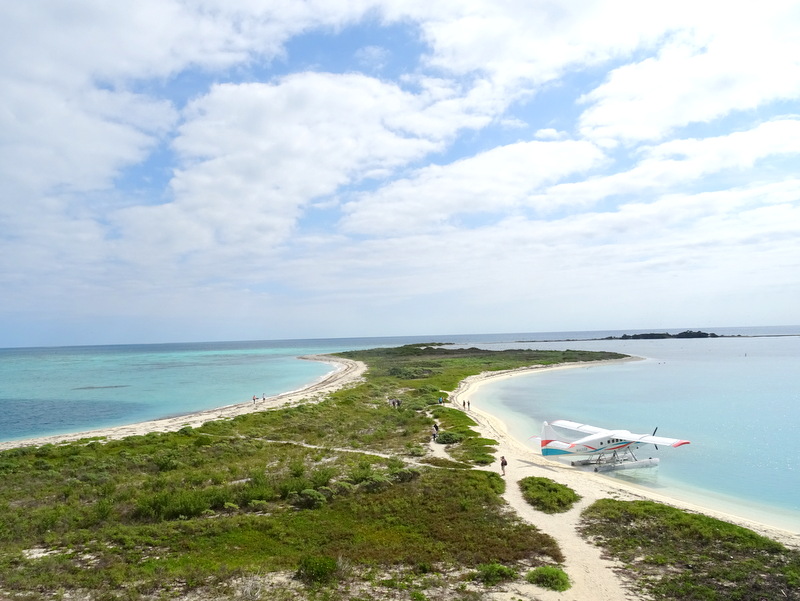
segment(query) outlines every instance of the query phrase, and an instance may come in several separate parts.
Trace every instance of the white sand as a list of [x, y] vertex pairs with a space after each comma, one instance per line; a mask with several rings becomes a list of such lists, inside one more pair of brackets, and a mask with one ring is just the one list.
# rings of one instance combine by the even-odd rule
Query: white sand
[[0, 442], [0, 451], [12, 448], [69, 442], [94, 437], [109, 439], [119, 439], [129, 436], [146, 434], [152, 432], [170, 432], [179, 430], [185, 426], [198, 427], [209, 421], [231, 418], [240, 415], [275, 408], [305, 400], [320, 400], [332, 392], [361, 380], [366, 368], [364, 363], [328, 355], [314, 355], [300, 358], [330, 363], [336, 367], [335, 371], [316, 382], [299, 390], [284, 393], [254, 402], [250, 401], [239, 404], [183, 415], [133, 424], [90, 431], [6, 442]]
[[[555, 538], [567, 558], [564, 568], [572, 580], [572, 587], [565, 593], [546, 592], [539, 588], [516, 584], [509, 586], [508, 591], [494, 596], [498, 601], [520, 597], [552, 600], [591, 599], [595, 601], [622, 601], [640, 598], [625, 588], [619, 565], [601, 557], [600, 550], [579, 536], [576, 530], [582, 510], [600, 498], [612, 498], [623, 500], [648, 499], [714, 517], [746, 527], [791, 547], [800, 548], [800, 534], [758, 523], [709, 507], [702, 507], [684, 502], [629, 484], [547, 459], [527, 445], [509, 435], [505, 423], [471, 402], [471, 408], [467, 413], [479, 424], [478, 429], [481, 435], [498, 441], [497, 460], [489, 469], [500, 472], [499, 457], [504, 455], [510, 464], [506, 469], [507, 489], [504, 498], [521, 517]], [[549, 515], [534, 510], [524, 499], [517, 483], [520, 479], [529, 476], [546, 477], [568, 486], [583, 498], [572, 510], [563, 514]], [[580, 363], [548, 367], [538, 366], [501, 372], [488, 372], [464, 379], [450, 398], [458, 409], [482, 384], [534, 371], [568, 369], [585, 365]], [[592, 365], [609, 362], [591, 362]]]

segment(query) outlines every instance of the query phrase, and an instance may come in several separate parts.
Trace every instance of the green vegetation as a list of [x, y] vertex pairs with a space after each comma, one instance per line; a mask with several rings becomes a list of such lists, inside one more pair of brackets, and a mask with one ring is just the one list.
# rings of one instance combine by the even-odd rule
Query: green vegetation
[[436, 406], [432, 411], [434, 419], [440, 424], [440, 432], [436, 441], [441, 444], [451, 445], [459, 443], [457, 447], [451, 448], [449, 452], [454, 459], [478, 465], [487, 465], [493, 462], [494, 445], [497, 445], [497, 441], [480, 437], [478, 433], [471, 428], [476, 425], [474, 421], [462, 411], [445, 407]]
[[610, 336], [602, 339], [605, 340], [629, 340], [652, 339], [668, 339], [707, 338], [715, 338], [719, 336], [714, 333], [708, 333], [700, 331], [694, 331], [688, 330], [677, 334], [659, 333], [625, 334], [619, 337]]
[[528, 572], [525, 577], [528, 582], [547, 589], [556, 591], [563, 592], [569, 589], [571, 585], [568, 575], [564, 571], [557, 567], [551, 566], [540, 566]]
[[[159, 601], [190, 594], [196, 599], [217, 599], [358, 601], [373, 598], [480, 600], [485, 596], [469, 579], [488, 586], [518, 578], [521, 571], [540, 586], [555, 588], [569, 582], [558, 567], [565, 559], [553, 539], [510, 515], [501, 498], [506, 482], [496, 474], [469, 468], [491, 463], [496, 442], [479, 436], [469, 415], [437, 402], [468, 375], [535, 364], [618, 358], [608, 353], [454, 350], [431, 344], [342, 354], [367, 363], [370, 369], [363, 383], [327, 396], [326, 400], [209, 423], [201, 428], [108, 441], [94, 438], [68, 444], [13, 449], [0, 454], [0, 596], [26, 601], [70, 598], [91, 601]], [[660, 599], [797, 599], [800, 575], [799, 555], [743, 529], [655, 504], [622, 504], [602, 501], [584, 512], [583, 528], [640, 575], [649, 593]], [[570, 502], [563, 488], [526, 478], [524, 486], [537, 491], [547, 507], [561, 508]], [[434, 419], [451, 459], [426, 456]], [[401, 399], [401, 408], [392, 407], [387, 399]]]
[[[242, 597], [245, 586], [251, 598], [295, 598], [324, 587], [329, 599], [354, 599], [346, 590], [351, 580], [376, 591], [388, 585], [377, 575], [393, 569], [396, 580], [419, 598], [432, 577], [442, 579], [435, 586], [458, 586], [443, 575], [495, 562], [529, 566], [558, 564], [564, 559], [554, 540], [503, 511], [504, 482], [498, 475], [464, 468], [491, 461], [493, 441], [479, 438], [465, 414], [437, 404], [466, 375], [533, 364], [611, 358], [609, 354], [514, 351], [494, 353], [473, 349], [449, 351], [438, 346], [416, 345], [343, 354], [366, 362], [371, 367], [364, 384], [336, 392], [323, 401], [212, 422], [200, 428], [107, 441], [88, 439], [69, 444], [21, 448], [0, 453], [0, 595], [23, 599], [53, 599], [84, 594], [87, 599], [163, 599], [193, 591], [217, 598]], [[424, 455], [434, 417], [461, 441], [447, 445], [455, 460], [430, 460], [427, 468], [409, 463]], [[269, 573], [286, 572], [310, 588], [307, 593], [263, 584]], [[401, 398], [401, 409], [391, 408], [388, 398]]]
[[564, 485], [557, 483], [550, 479], [541, 477], [528, 477], [520, 480], [519, 485], [525, 499], [533, 507], [546, 513], [561, 513], [569, 510], [581, 497], [570, 488]]
[[334, 580], [340, 567], [334, 558], [313, 556], [314, 557], [304, 557], [300, 560], [300, 564], [296, 574], [297, 578], [309, 584], [323, 584], [328, 583]]
[[780, 544], [739, 526], [698, 514], [693, 514], [649, 501], [626, 502], [604, 499], [595, 503], [584, 511], [582, 530], [613, 556], [624, 562], [640, 583], [646, 593], [657, 600], [725, 600], [758, 601], [762, 599], [800, 599], [800, 552], [787, 549]]
[[493, 563], [483, 564], [479, 565], [477, 571], [472, 575], [472, 579], [481, 582], [487, 586], [494, 586], [505, 581], [515, 580], [518, 576], [517, 571], [510, 567], [494, 562]]

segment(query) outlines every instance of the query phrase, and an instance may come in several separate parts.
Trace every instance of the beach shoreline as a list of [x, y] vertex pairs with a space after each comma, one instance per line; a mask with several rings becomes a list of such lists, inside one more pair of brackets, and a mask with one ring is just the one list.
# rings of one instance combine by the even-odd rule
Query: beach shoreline
[[[448, 404], [467, 413], [476, 423], [480, 435], [497, 441], [495, 462], [490, 465], [474, 468], [502, 473], [507, 485], [502, 497], [520, 518], [553, 537], [566, 556], [564, 567], [571, 580], [570, 598], [593, 599], [600, 601], [631, 601], [640, 598], [624, 576], [624, 566], [606, 556], [600, 548], [580, 534], [581, 512], [598, 499], [610, 498], [624, 501], [651, 500], [740, 525], [792, 548], [800, 548], [800, 537], [797, 533], [757, 522], [705, 505], [697, 505], [654, 492], [648, 489], [546, 459], [524, 442], [511, 435], [505, 422], [485, 407], [476, 407], [469, 396], [487, 383], [524, 374], [641, 360], [637, 356], [621, 359], [561, 364], [549, 366], [539, 365], [498, 372], [486, 372], [465, 378], [449, 396]], [[89, 439], [111, 440], [155, 432], [177, 431], [186, 426], [197, 427], [209, 421], [228, 419], [244, 414], [269, 410], [301, 402], [315, 402], [323, 400], [336, 390], [361, 382], [367, 367], [365, 363], [328, 355], [312, 355], [301, 358], [334, 364], [334, 371], [303, 388], [273, 396], [263, 401], [247, 402], [189, 414], [105, 429], [0, 443], [0, 450], [29, 446], [69, 443]], [[534, 509], [523, 497], [518, 481], [529, 476], [545, 477], [570, 487], [582, 497], [571, 510], [561, 514], [543, 514]], [[542, 601], [564, 601], [562, 593], [544, 590], [524, 582], [509, 585], [509, 591], [523, 598], [536, 598]], [[434, 456], [448, 457], [445, 446], [429, 441], [429, 448]], [[504, 471], [500, 465], [501, 456], [507, 457], [508, 465]]]
[[[584, 471], [566, 464], [547, 459], [533, 450], [531, 446], [511, 435], [505, 422], [485, 407], [479, 407], [470, 401], [470, 409], [466, 412], [478, 423], [482, 435], [499, 441], [498, 455], [504, 455], [510, 460], [512, 456], [529, 475], [548, 477], [573, 488], [585, 499], [593, 500], [608, 497], [624, 500], [650, 500], [719, 519], [745, 527], [793, 548], [800, 548], [800, 533], [770, 524], [766, 524], [731, 512], [725, 508], [705, 503], [689, 501], [634, 484], [592, 472]], [[639, 356], [592, 362], [580, 362], [550, 366], [534, 366], [499, 372], [486, 372], [465, 378], [449, 397], [457, 409], [463, 409], [464, 405], [479, 388], [491, 382], [539, 372], [572, 369], [582, 367], [616, 364], [624, 362], [642, 360]]]
[[[540, 475], [556, 479], [573, 488], [585, 498], [596, 499], [607, 497], [629, 499], [647, 499], [725, 520], [748, 528], [794, 548], [800, 548], [800, 534], [772, 525], [759, 522], [707, 504], [694, 503], [654, 491], [645, 487], [580, 470], [564, 464], [546, 459], [509, 433], [505, 423], [488, 409], [472, 406], [467, 412], [478, 424], [483, 436], [499, 440], [498, 456], [505, 454]], [[332, 364], [336, 368], [320, 379], [302, 388], [269, 397], [265, 400], [249, 401], [232, 405], [132, 424], [79, 432], [0, 442], [0, 451], [21, 447], [68, 443], [88, 439], [112, 440], [155, 432], [173, 432], [185, 427], [199, 427], [208, 422], [281, 407], [304, 400], [319, 401], [334, 391], [362, 380], [367, 367], [364, 363], [330, 355], [307, 355], [299, 358]], [[637, 356], [619, 359], [551, 365], [538, 365], [497, 372], [486, 372], [465, 378], [449, 396], [453, 406], [460, 409], [473, 393], [488, 383], [525, 374], [643, 360]]]
[[197, 428], [210, 421], [233, 418], [240, 415], [282, 407], [305, 399], [320, 400], [332, 392], [361, 380], [366, 369], [366, 365], [360, 362], [331, 355], [306, 355], [298, 358], [327, 363], [334, 366], [334, 370], [316, 381], [304, 387], [262, 399], [229, 405], [217, 408], [177, 415], [125, 425], [71, 433], [58, 434], [40, 437], [0, 442], [0, 451], [23, 447], [67, 443], [90, 438], [112, 440], [155, 432], [175, 432], [186, 426]]

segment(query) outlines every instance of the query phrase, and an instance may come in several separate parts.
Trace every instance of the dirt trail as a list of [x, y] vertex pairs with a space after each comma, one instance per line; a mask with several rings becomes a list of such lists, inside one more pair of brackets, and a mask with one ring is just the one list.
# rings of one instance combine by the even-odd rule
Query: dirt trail
[[[509, 436], [501, 423], [482, 411], [473, 408], [466, 412], [478, 423], [477, 429], [481, 435], [498, 441], [495, 463], [485, 469], [501, 473], [499, 456], [505, 456], [509, 463], [506, 469], [506, 490], [504, 498], [511, 508], [525, 521], [532, 524], [556, 540], [567, 559], [563, 567], [573, 585], [564, 593], [546, 590], [524, 583], [512, 583], [507, 586], [505, 591], [492, 593], [488, 596], [495, 601], [508, 601], [519, 598], [546, 601], [574, 601], [590, 599], [594, 601], [631, 601], [643, 598], [629, 590], [619, 573], [621, 567], [619, 563], [603, 558], [600, 549], [588, 542], [578, 534], [577, 529], [581, 511], [599, 498], [618, 497], [618, 492], [593, 481], [569, 476], [568, 472], [551, 465]], [[568, 485], [582, 496], [581, 501], [568, 512], [553, 515], [545, 514], [531, 507], [523, 497], [518, 484], [519, 480], [529, 476], [547, 477]], [[461, 408], [466, 396], [463, 388], [450, 395], [455, 407]]]

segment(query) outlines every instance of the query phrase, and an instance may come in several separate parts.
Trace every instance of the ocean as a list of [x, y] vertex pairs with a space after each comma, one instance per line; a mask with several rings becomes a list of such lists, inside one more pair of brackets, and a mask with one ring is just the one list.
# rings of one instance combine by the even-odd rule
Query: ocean
[[[472, 397], [473, 406], [486, 409], [505, 421], [512, 435], [535, 448], [542, 422], [563, 419], [650, 434], [658, 427], [658, 435], [691, 440], [691, 444], [675, 448], [642, 447], [638, 458], [659, 457], [659, 467], [616, 472], [609, 475], [678, 499], [719, 508], [737, 515], [800, 533], [800, 451], [794, 443], [800, 429], [800, 336], [734, 337], [735, 338], [542, 342], [530, 345], [535, 348], [558, 349], [607, 350], [637, 356], [645, 360], [603, 366], [585, 367], [524, 375], [483, 386]], [[496, 343], [487, 347], [497, 349], [519, 346]]]
[[698, 339], [635, 340], [596, 340], [605, 337], [652, 330], [497, 334], [366, 338], [0, 349], [0, 442], [116, 426], [219, 407], [297, 389], [324, 377], [332, 370], [331, 365], [297, 359], [303, 355], [435, 341], [492, 349], [521, 348], [609, 350], [643, 357], [639, 361], [526, 375], [483, 386], [471, 401], [504, 419], [515, 437], [524, 441], [538, 434], [543, 420], [568, 419], [600, 426], [646, 432], [692, 440], [692, 445], [647, 452], [662, 459], [659, 468], [619, 472], [612, 475], [667, 495], [715, 507], [800, 533], [800, 452], [793, 442], [800, 429], [800, 328], [693, 328], [733, 337]]

